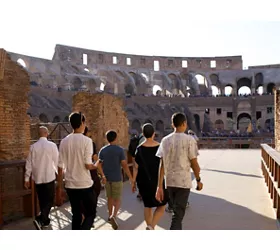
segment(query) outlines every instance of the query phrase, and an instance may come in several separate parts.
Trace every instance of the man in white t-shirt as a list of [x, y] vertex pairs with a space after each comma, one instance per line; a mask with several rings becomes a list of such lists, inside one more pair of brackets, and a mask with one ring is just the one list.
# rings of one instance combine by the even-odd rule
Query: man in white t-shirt
[[161, 158], [161, 164], [159, 172], [158, 188], [157, 190], [156, 197], [158, 201], [163, 201], [163, 180], [165, 175], [166, 188], [168, 189], [170, 200], [173, 206], [173, 215], [170, 230], [182, 230], [182, 221], [184, 217], [190, 191], [192, 187], [191, 170], [192, 169], [196, 178], [197, 184], [197, 190], [202, 190], [203, 186], [200, 177], [200, 168], [197, 159], [197, 144], [195, 140], [192, 136], [185, 134], [187, 127], [187, 123], [186, 116], [182, 113], [174, 113], [171, 119], [174, 132], [163, 138], [161, 142], [160, 146], [156, 155]]
[[[85, 116], [81, 113], [73, 113], [68, 117], [74, 132], [62, 140], [59, 149], [59, 176], [62, 177], [62, 169], [65, 169], [65, 187], [70, 201], [72, 212], [72, 230], [90, 230], [93, 224], [96, 214], [96, 199], [93, 187], [93, 181], [91, 177], [90, 170], [97, 168], [92, 164], [93, 144], [90, 138], [83, 135], [85, 128]], [[103, 178], [105, 179], [102, 169], [98, 168]], [[84, 213], [84, 220], [82, 220], [82, 212]], [[82, 205], [85, 210], [82, 211]], [[62, 183], [61, 178], [59, 183]]]

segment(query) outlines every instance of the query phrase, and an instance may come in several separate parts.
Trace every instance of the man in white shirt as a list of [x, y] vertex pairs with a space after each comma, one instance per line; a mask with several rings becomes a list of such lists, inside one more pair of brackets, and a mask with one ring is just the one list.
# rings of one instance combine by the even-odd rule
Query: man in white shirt
[[58, 150], [56, 144], [47, 140], [48, 134], [48, 129], [42, 125], [39, 130], [40, 139], [30, 147], [30, 151], [26, 162], [25, 183], [25, 187], [28, 189], [30, 186], [30, 177], [32, 172], [32, 179], [34, 180], [38, 197], [41, 214], [35, 218], [34, 223], [35, 227], [40, 231], [43, 227], [47, 227], [50, 223], [49, 214], [54, 201], [55, 193], [55, 183], [58, 161]]
[[163, 184], [164, 176], [169, 195], [170, 200], [173, 206], [173, 215], [170, 230], [182, 230], [182, 221], [184, 217], [190, 191], [192, 186], [191, 169], [193, 170], [197, 183], [197, 190], [201, 190], [203, 186], [200, 177], [200, 168], [197, 161], [197, 144], [195, 140], [192, 136], [185, 134], [187, 127], [187, 123], [186, 116], [182, 113], [174, 113], [171, 119], [174, 132], [162, 139], [160, 146], [156, 155], [161, 158], [161, 164], [159, 172], [158, 188], [157, 190], [156, 197], [158, 201], [163, 201]]
[[[96, 169], [92, 162], [93, 148], [93, 144], [91, 139], [83, 135], [85, 128], [85, 116], [81, 113], [73, 113], [69, 116], [69, 120], [74, 131], [61, 141], [59, 152], [59, 183], [62, 183], [62, 171], [65, 170], [65, 187], [70, 201], [72, 212], [72, 230], [90, 230], [93, 224], [96, 214], [96, 195], [93, 188], [93, 181], [89, 170]], [[101, 174], [104, 181], [106, 181], [101, 167], [97, 168]], [[82, 212], [84, 216], [84, 220], [82, 220]]]

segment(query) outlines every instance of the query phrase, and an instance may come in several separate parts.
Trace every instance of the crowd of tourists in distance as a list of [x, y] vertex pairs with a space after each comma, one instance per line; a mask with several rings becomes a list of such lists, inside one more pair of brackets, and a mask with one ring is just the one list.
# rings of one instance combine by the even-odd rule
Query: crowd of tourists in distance
[[130, 140], [129, 151], [133, 158], [133, 173], [129, 171], [124, 149], [118, 145], [118, 136], [116, 132], [111, 130], [106, 133], [107, 144], [97, 153], [95, 144], [89, 136], [89, 132], [86, 126], [86, 117], [80, 112], [69, 115], [69, 121], [74, 131], [61, 141], [58, 151], [57, 145], [48, 140], [48, 129], [42, 126], [39, 130], [40, 139], [30, 147], [30, 151], [26, 161], [25, 184], [26, 189], [30, 187], [30, 177], [34, 181], [40, 208], [40, 212], [33, 221], [36, 229], [41, 230], [48, 227], [51, 223], [49, 215], [54, 202], [55, 190], [55, 180], [58, 179], [58, 184], [62, 185], [64, 177], [64, 187], [69, 198], [72, 214], [72, 230], [89, 230], [93, 228], [97, 210], [98, 197], [104, 184], [107, 199], [108, 221], [114, 230], [119, 229], [118, 214], [121, 204], [123, 185], [122, 168], [128, 177], [132, 192], [138, 192], [138, 196], [143, 201], [144, 209], [144, 219], [146, 223], [146, 230], [154, 230], [166, 210], [173, 213], [170, 230], [182, 230], [182, 223], [188, 203], [189, 194], [192, 187], [191, 168], [194, 174], [197, 184], [196, 188], [199, 192], [203, 187], [200, 176], [200, 169], [197, 159], [198, 155], [197, 138], [191, 130], [187, 135], [187, 117], [182, 113], [174, 113], [171, 119], [174, 132], [164, 137], [160, 143], [154, 140], [155, 134], [154, 126], [148, 123], [143, 125], [141, 135]]

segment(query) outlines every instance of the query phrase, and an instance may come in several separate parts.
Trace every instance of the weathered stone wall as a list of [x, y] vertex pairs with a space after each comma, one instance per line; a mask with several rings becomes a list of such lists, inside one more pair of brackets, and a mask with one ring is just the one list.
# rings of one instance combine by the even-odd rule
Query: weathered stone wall
[[93, 141], [95, 142], [98, 150], [103, 146], [107, 144], [105, 133], [109, 130], [115, 130], [118, 135], [117, 144], [127, 149], [129, 142], [129, 123], [124, 108], [123, 99], [107, 94], [97, 94], [81, 93], [83, 92], [76, 94], [73, 98], [73, 111], [82, 112], [86, 117], [86, 123], [92, 136]]
[[40, 126], [44, 126], [48, 128], [49, 132], [49, 139], [56, 143], [58, 146], [60, 142], [60, 141], [70, 133], [72, 132], [72, 129], [70, 124], [68, 123], [47, 123], [47, 124], [39, 122], [33, 123], [31, 125], [30, 129], [31, 139], [31, 143], [33, 143], [39, 139], [39, 128]]
[[30, 89], [29, 77], [27, 72], [19, 65], [10, 59], [5, 50], [0, 49], [0, 161], [11, 160], [21, 160], [26, 158], [29, 149], [30, 141], [30, 120], [27, 114], [27, 111], [29, 107], [28, 102], [28, 93]]
[[275, 127], [274, 125], [275, 137], [275, 149], [280, 152], [280, 90], [274, 90], [274, 104], [275, 110], [274, 117]]

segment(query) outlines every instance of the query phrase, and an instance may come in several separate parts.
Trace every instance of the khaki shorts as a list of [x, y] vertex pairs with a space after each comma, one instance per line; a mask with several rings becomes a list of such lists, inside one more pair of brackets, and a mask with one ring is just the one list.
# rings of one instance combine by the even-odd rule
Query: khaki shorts
[[121, 182], [106, 182], [105, 186], [106, 194], [107, 198], [112, 198], [118, 200], [120, 200], [122, 195], [123, 184], [122, 180]]

